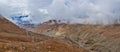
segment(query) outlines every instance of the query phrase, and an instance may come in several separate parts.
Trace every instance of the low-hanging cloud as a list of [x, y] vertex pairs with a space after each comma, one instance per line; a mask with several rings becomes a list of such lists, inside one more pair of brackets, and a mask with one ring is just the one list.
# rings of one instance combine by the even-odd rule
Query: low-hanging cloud
[[26, 18], [32, 20], [34, 24], [35, 23], [38, 24], [38, 23], [42, 23], [46, 21], [54, 19], [58, 20], [62, 20], [69, 21], [72, 23], [76, 23], [89, 24], [87, 23], [92, 24], [120, 24], [120, 0], [1, 0], [0, 3], [0, 14], [4, 16], [9, 18], [10, 16], [20, 14], [29, 15], [29, 18]]

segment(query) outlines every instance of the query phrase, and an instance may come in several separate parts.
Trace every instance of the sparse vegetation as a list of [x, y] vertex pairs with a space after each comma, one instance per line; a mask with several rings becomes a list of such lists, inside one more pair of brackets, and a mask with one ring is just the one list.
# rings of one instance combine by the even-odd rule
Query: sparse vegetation
[[87, 42], [84, 43], [90, 45], [95, 43], [95, 41], [91, 39], [89, 39], [88, 41], [87, 39]]

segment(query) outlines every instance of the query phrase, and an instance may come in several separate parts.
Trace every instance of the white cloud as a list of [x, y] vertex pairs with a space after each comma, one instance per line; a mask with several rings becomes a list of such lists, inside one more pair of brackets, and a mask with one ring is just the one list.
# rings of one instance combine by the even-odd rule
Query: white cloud
[[48, 13], [47, 9], [38, 9], [41, 13], [45, 14], [49, 14]]
[[[20, 14], [20, 13], [23, 14], [30, 15], [31, 18], [34, 23], [41, 23], [51, 19], [58, 19], [65, 20], [69, 20], [73, 23], [88, 23], [88, 22], [92, 24], [111, 24], [115, 22], [117, 20], [120, 20], [120, 5], [119, 7], [120, 3], [120, 0], [0, 0], [0, 14], [1, 14], [6, 17], [10, 17], [11, 15]], [[117, 22], [120, 23], [119, 21]]]

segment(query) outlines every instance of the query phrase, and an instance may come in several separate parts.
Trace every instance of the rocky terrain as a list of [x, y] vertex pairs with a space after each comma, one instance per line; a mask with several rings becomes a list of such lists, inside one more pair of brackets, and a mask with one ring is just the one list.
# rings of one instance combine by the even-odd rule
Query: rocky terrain
[[120, 26], [119, 24], [113, 25], [92, 25], [86, 24], [88, 25], [78, 24], [67, 24], [63, 23], [59, 24], [51, 24], [51, 22], [47, 22], [49, 23], [46, 23], [39, 25], [36, 27], [30, 30], [36, 33], [39, 33], [44, 34], [49, 36], [54, 37], [60, 38], [68, 42], [79, 46], [82, 47], [86, 48], [87, 50], [91, 50], [91, 52], [119, 52], [120, 50]]
[[39, 33], [39, 34], [31, 32], [32, 31], [28, 31], [20, 28], [6, 19], [2, 17], [0, 17], [0, 52], [88, 52], [87, 50], [74, 44], [69, 43], [64, 40], [57, 38], [47, 36]]

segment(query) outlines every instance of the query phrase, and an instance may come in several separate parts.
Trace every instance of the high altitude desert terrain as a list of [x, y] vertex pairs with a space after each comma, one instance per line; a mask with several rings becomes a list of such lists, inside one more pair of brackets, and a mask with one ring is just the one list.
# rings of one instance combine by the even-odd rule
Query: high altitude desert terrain
[[47, 36], [39, 33], [39, 34], [31, 32], [32, 31], [28, 31], [20, 28], [3, 17], [0, 17], [0, 52], [88, 52], [87, 50], [83, 48], [73, 44], [69, 43], [64, 40], [58, 38], [52, 37]]
[[117, 24], [113, 25], [94, 25], [86, 24], [88, 25], [78, 24], [61, 23], [59, 23], [47, 22], [39, 25], [33, 28], [29, 28], [29, 30], [26, 30], [19, 27], [14, 24], [3, 17], [0, 17], [0, 52], [119, 52], [120, 50], [120, 25]]
[[53, 22], [49, 22], [49, 21], [45, 23], [37, 26], [37, 27], [31, 29], [31, 31], [36, 32], [34, 33], [39, 33], [47, 35], [52, 37], [56, 37], [66, 40], [68, 42], [79, 46], [82, 47], [87, 48], [85, 49], [90, 50], [96, 52], [120, 52], [120, 26], [119, 24], [111, 25], [95, 25], [85, 24], [87, 25], [79, 24], [71, 24], [67, 23], [53, 24]]

